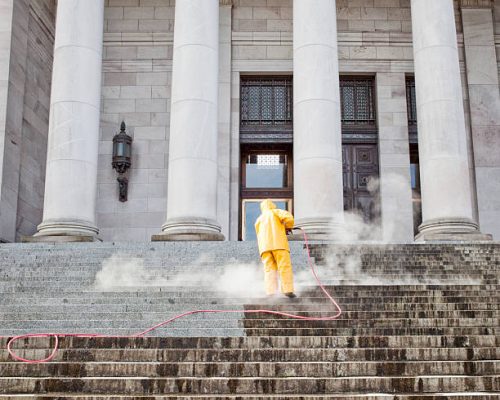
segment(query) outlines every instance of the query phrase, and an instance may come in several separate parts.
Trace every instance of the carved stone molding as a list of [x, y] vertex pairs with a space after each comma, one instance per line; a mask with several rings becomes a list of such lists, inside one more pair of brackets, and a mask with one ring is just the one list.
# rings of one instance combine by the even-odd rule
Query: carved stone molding
[[493, 0], [460, 0], [459, 3], [462, 9], [463, 8], [492, 8], [493, 4]]
[[231, 6], [233, 5], [233, 1], [231, 0], [219, 0], [219, 5], [222, 6]]

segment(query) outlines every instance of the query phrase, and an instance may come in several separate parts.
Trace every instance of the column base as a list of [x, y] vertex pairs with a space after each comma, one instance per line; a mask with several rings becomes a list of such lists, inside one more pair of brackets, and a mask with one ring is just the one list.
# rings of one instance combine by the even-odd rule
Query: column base
[[427, 221], [419, 226], [419, 232], [415, 238], [415, 242], [429, 242], [452, 241], [465, 241], [469, 242], [482, 241], [492, 241], [492, 235], [480, 233], [478, 225], [473, 220], [457, 218], [455, 219], [436, 219]]
[[41, 236], [21, 236], [21, 243], [73, 243], [99, 242], [103, 241], [95, 236], [77, 235], [45, 235]]
[[41, 242], [90, 242], [101, 241], [97, 236], [99, 231], [97, 228], [87, 221], [44, 221], [38, 227], [38, 232], [33, 236], [26, 236], [22, 237], [21, 241], [34, 243]]
[[151, 240], [154, 241], [224, 241], [226, 237], [221, 233], [221, 229], [215, 220], [196, 218], [178, 218], [168, 220], [162, 227], [162, 232], [156, 235], [152, 235]]

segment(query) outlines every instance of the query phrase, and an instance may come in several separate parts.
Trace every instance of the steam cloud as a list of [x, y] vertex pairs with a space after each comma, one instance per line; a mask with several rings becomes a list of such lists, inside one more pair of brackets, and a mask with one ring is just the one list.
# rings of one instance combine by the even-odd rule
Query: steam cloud
[[[422, 277], [418, 280], [409, 273], [410, 268], [404, 268], [397, 277], [388, 277], [381, 274], [368, 273], [363, 267], [361, 251], [347, 245], [367, 243], [385, 244], [409, 242], [408, 238], [412, 233], [407, 221], [412, 221], [412, 210], [402, 211], [397, 202], [397, 196], [390, 195], [407, 191], [408, 196], [412, 196], [406, 178], [396, 174], [385, 174], [383, 180], [372, 179], [368, 182], [367, 187], [374, 200], [370, 206], [371, 213], [375, 215], [390, 215], [392, 218], [375, 218], [370, 221], [358, 212], [345, 212], [340, 216], [332, 216], [332, 221], [336, 221], [336, 225], [333, 229], [332, 245], [327, 248], [326, 265], [317, 267], [318, 275], [323, 283], [331, 285], [343, 284], [374, 285], [445, 284], [451, 282]], [[96, 275], [94, 285], [97, 290], [124, 290], [140, 287], [170, 288], [179, 287], [201, 287], [233, 297], [264, 297], [263, 270], [257, 251], [255, 263], [243, 264], [233, 260], [222, 266], [213, 267], [212, 271], [205, 266], [212, 265], [209, 254], [201, 254], [192, 264], [184, 266], [176, 266], [175, 271], [168, 268], [153, 268], [145, 266], [144, 259], [122, 255], [115, 255], [103, 262], [102, 268]], [[296, 292], [300, 294], [301, 290], [317, 284], [309, 269], [305, 266], [294, 265]], [[381, 192], [384, 197], [384, 208], [380, 202]]]

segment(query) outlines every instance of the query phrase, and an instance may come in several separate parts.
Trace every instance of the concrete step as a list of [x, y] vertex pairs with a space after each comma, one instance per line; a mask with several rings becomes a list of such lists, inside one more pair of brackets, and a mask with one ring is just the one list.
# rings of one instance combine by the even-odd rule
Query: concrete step
[[[448, 393], [441, 395], [438, 393], [429, 393], [409, 394], [399, 393], [395, 395], [387, 393], [356, 393], [352, 392], [348, 394], [330, 394], [298, 395], [288, 394], [284, 396], [271, 394], [255, 395], [183, 395], [161, 395], [155, 394], [154, 397], [148, 395], [144, 396], [135, 395], [131, 396], [123, 395], [110, 395], [102, 396], [91, 394], [59, 393], [48, 395], [36, 396], [45, 400], [77, 399], [82, 400], [131, 400], [150, 399], [189, 400], [265, 400], [269, 399], [276, 400], [289, 400], [293, 399], [304, 400], [321, 400], [325, 399], [346, 400], [356, 399], [371, 400], [480, 400], [488, 400], [493, 399], [498, 400], [498, 393], [477, 392], [459, 393], [461, 392]], [[32, 399], [34, 395], [24, 395], [20, 394], [15, 396], [0, 395], [0, 400], [9, 400]]]
[[319, 378], [338, 377], [375, 376], [462, 375], [475, 376], [500, 374], [500, 361], [490, 360], [486, 361], [466, 361], [462, 362], [454, 361], [353, 361], [331, 362], [326, 361], [310, 362], [191, 362], [83, 362], [56, 362], [40, 365], [9, 362], [0, 365], [0, 377], [47, 377], [56, 376], [61, 378], [72, 377], [129, 377], [140, 376], [144, 378], [179, 377], [194, 377], [198, 378], [225, 377], [231, 378], [246, 377], [271, 377], [281, 378], [304, 377]]
[[[251, 349], [288, 348], [292, 349], [311, 348], [438, 348], [459, 348], [496, 347], [500, 346], [500, 336], [491, 335], [459, 336], [366, 336], [298, 336], [282, 337], [278, 336], [260, 337], [140, 337], [98, 337], [88, 338], [82, 337], [60, 336], [58, 347], [62, 349], [93, 349], [110, 348], [131, 349], [178, 348], [215, 349], [225, 348], [230, 349]], [[27, 347], [37, 349], [48, 349], [54, 347], [54, 338], [39, 337], [16, 343], [15, 347]], [[10, 337], [0, 337], [0, 347], [5, 348]]]
[[[49, 320], [104, 320], [109, 319], [154, 320], [167, 319], [178, 315], [181, 310], [161, 311], [150, 311], [142, 310], [137, 312], [129, 311], [113, 312], [105, 309], [101, 311], [79, 312], [55, 312], [50, 308], [42, 314], [28, 310], [20, 312], [5, 312], [0, 314], [0, 321], [18, 320], [23, 321], [36, 320], [40, 321]], [[376, 319], [380, 320], [395, 319], [410, 319], [414, 320], [433, 319], [475, 319], [480, 320], [500, 318], [500, 311], [471, 310], [461, 311], [350, 311], [344, 310], [341, 316], [336, 320], [356, 321]], [[305, 317], [318, 318], [330, 317], [334, 312], [335, 308], [329, 309], [303, 311], [290, 307], [277, 309], [272, 306], [273, 310]], [[246, 320], [279, 320], [288, 319], [287, 317], [273, 314], [257, 313], [251, 313], [261, 309], [254, 306], [236, 308], [243, 314]], [[186, 318], [197, 320], [212, 319], [214, 315], [206, 314], [195, 314]], [[221, 317], [240, 317], [231, 313], [217, 315], [217, 320]], [[225, 307], [226, 311], [235, 311]]]
[[[37, 285], [33, 282], [32, 284], [19, 283], [15, 285], [5, 285], [1, 288], [0, 293], [25, 293], [32, 291], [39, 295], [57, 297], [48, 290], [56, 290], [67, 295], [103, 294], [109, 296], [121, 292], [146, 292], [150, 295], [161, 292], [166, 293], [174, 297], [191, 297], [197, 294], [206, 298], [236, 298], [241, 297], [255, 300], [256, 294], [252, 296], [247, 293], [232, 292], [230, 287], [222, 288], [218, 291], [206, 287], [192, 286], [116, 286], [110, 290], [102, 291], [83, 285], [79, 287], [69, 287], [65, 285], [54, 284], [49, 286], [45, 285]], [[382, 285], [374, 287], [352, 286], [328, 286], [324, 288], [332, 295], [336, 297], [347, 297], [351, 298], [364, 297], [423, 296], [431, 296], [435, 297], [452, 296], [456, 297], [479, 296], [496, 300], [500, 289], [499, 285], [465, 286], [440, 285], [440, 287], [425, 285], [419, 287], [387, 286]], [[324, 294], [321, 290], [312, 289], [309, 285], [298, 289], [297, 292], [304, 298], [312, 297], [325, 298]], [[262, 288], [259, 284], [259, 288], [250, 288], [251, 291], [259, 292]]]
[[[461, 335], [496, 335], [500, 334], [500, 328], [484, 327], [435, 327], [377, 328], [346, 328], [267, 328], [253, 329], [245, 328], [245, 335], [250, 336], [314, 336], [318, 335], [323, 336], [335, 335], [346, 336], [351, 335], [355, 336], [368, 335], [393, 335], [397, 336], [420, 335]], [[173, 334], [171, 327], [170, 329], [159, 329], [155, 334], [162, 335]], [[113, 332], [110, 329], [108, 333]]]
[[[226, 349], [198, 349], [180, 348], [168, 349], [163, 348], [151, 349], [113, 349], [105, 348], [95, 349], [91, 348], [81, 349], [60, 349], [53, 361], [94, 362], [279, 362], [311, 362], [370, 361], [462, 361], [485, 360], [499, 360], [500, 350], [496, 347], [477, 347], [475, 348], [401, 348], [397, 349], [387, 348], [288, 348]], [[41, 349], [20, 349], [15, 352], [22, 357], [32, 359], [41, 359], [47, 357], [49, 350]], [[1, 352], [0, 357], [0, 362], [12, 361], [7, 352]]]
[[[281, 337], [277, 336], [259, 337], [168, 337], [100, 337], [92, 338], [65, 336], [60, 337], [58, 347], [62, 349], [114, 349], [118, 348], [123, 349], [187, 348], [206, 349], [254, 349], [285, 348], [295, 349], [310, 348], [451, 348], [500, 347], [500, 336], [490, 335], [460, 336], [366, 336], [297, 336]], [[16, 342], [16, 346], [43, 349], [54, 348], [54, 339], [46, 337], [29, 338], [29, 342]], [[0, 337], [0, 347], [5, 348], [10, 337]]]
[[[145, 294], [134, 292], [123, 293], [109, 294], [102, 296], [85, 296], [78, 294], [73, 297], [66, 294], [62, 297], [40, 297], [33, 295], [20, 297], [19, 295], [11, 296], [3, 295], [0, 299], [0, 309], [4, 312], [11, 307], [20, 307], [25, 309], [35, 302], [41, 307], [46, 310], [52, 309], [52, 306], [71, 307], [87, 306], [106, 307], [122, 306], [132, 310], [128, 307], [140, 307], [144, 305], [144, 310], [151, 306], [157, 306], [166, 311], [170, 307], [179, 308], [185, 311], [196, 309], [211, 308], [226, 308], [241, 307], [252, 304], [259, 308], [272, 309], [280, 305], [301, 304], [292, 302], [283, 296], [272, 300], [255, 298], [253, 302], [245, 298], [238, 299], [234, 298], [226, 298], [174, 297], [167, 293], [160, 293], [160, 296], [154, 296], [150, 293]], [[402, 296], [398, 297], [386, 297], [382, 300], [373, 297], [363, 298], [357, 298], [335, 297], [336, 301], [340, 304], [343, 309], [370, 310], [374, 307], [383, 307], [393, 311], [403, 307], [456, 307], [460, 308], [477, 307], [481, 304], [486, 304], [486, 308], [496, 308], [497, 304], [487, 302], [492, 297], [458, 297], [454, 296], [437, 298], [431, 297], [409, 296]], [[334, 309], [332, 303], [322, 298], [308, 298], [306, 303], [312, 307], [319, 307], [330, 310]]]
[[[180, 328], [172, 326], [157, 329], [147, 336], [177, 337], [181, 336], [192, 337], [230, 337], [253, 336], [345, 336], [408, 336], [419, 335], [442, 336], [466, 336], [489, 335], [500, 335], [500, 328], [484, 327], [444, 327], [379, 328], [291, 328], [220, 328], [216, 327], [204, 328], [191, 326], [190, 328]], [[65, 327], [63, 331], [49, 326], [45, 329], [21, 328], [12, 328], [4, 329], [0, 327], [0, 336], [9, 336], [48, 332], [64, 334], [80, 333], [85, 334], [96, 334], [112, 336], [129, 336], [145, 330], [151, 326], [146, 324], [125, 328], [105, 328], [101, 327], [91, 328], [82, 323], [82, 326]]]
[[[139, 332], [180, 312], [192, 309], [237, 309], [238, 314], [196, 315], [151, 332], [147, 338], [84, 338], [62, 337], [55, 361], [47, 364], [29, 365], [15, 363], [5, 351], [0, 352], [0, 400], [10, 398], [128, 398], [281, 399], [359, 398], [370, 399], [498, 399], [500, 359], [499, 288], [500, 268], [500, 246], [496, 244], [397, 245], [327, 246], [315, 243], [312, 249], [320, 276], [345, 311], [339, 320], [323, 322], [301, 321], [248, 312], [257, 309], [265, 308], [313, 316], [329, 316], [335, 310], [311, 279], [302, 243], [292, 243], [292, 254], [296, 275], [298, 299], [266, 298], [262, 295], [262, 270], [254, 243], [181, 243], [103, 244], [0, 246], [0, 335], [53, 331], [125, 335]], [[30, 358], [44, 358], [53, 350], [54, 338], [23, 339], [15, 344], [18, 354]], [[235, 286], [239, 263], [256, 273], [254, 291], [228, 291], [217, 285], [225, 273], [231, 286]], [[127, 273], [127, 263], [131, 269], [130, 284], [119, 286], [114, 282], [103, 290], [94, 285], [96, 274], [111, 263], [118, 277]], [[0, 347], [5, 348], [8, 337], [0, 337]], [[244, 278], [244, 286], [250, 286], [250, 279]]]
[[[14, 305], [0, 304], [0, 313], [12, 313], [17, 315], [25, 312], [38, 313], [84, 313], [95, 312], [99, 313], [106, 312], [114, 313], [123, 312], [133, 312], [160, 313], [180, 311], [186, 311], [186, 304], [182, 303], [178, 304], [158, 301], [148, 301], [137, 304], [126, 302], [103, 304], [99, 303], [87, 304], [64, 303], [60, 302], [55, 304], [50, 301], [45, 301], [36, 305]], [[388, 302], [369, 304], [347, 303], [342, 303], [342, 309], [344, 314], [348, 312], [428, 312], [479, 311], [500, 311], [500, 304], [485, 303], [422, 303]], [[322, 304], [315, 303], [307, 304], [252, 304], [251, 309], [257, 309], [272, 308], [273, 310], [287, 312], [307, 312], [324, 311], [328, 308], [335, 309], [326, 302]], [[218, 304], [220, 309], [230, 309], [250, 307], [243, 303], [226, 304]], [[203, 309], [208, 303], [192, 303], [188, 306], [192, 309]]]
[[269, 393], [278, 394], [299, 393], [306, 394], [325, 393], [374, 392], [433, 393], [437, 392], [496, 391], [500, 390], [500, 376], [413, 376], [409, 377], [365, 377], [313, 378], [300, 377], [286, 378], [213, 378], [208, 379], [187, 377], [183, 378], [153, 378], [145, 380], [141, 377], [109, 378], [0, 378], [0, 394], [65, 392], [70, 393], [91, 392], [97, 394], [132, 394], [144, 395], [158, 393], [182, 393], [205, 394], [209, 393], [226, 394], [253, 394], [258, 393], [265, 394]]
[[[403, 318], [388, 318], [380, 320], [367, 319], [363, 320], [349, 319], [339, 319], [327, 321], [303, 321], [295, 319], [246, 319], [243, 313], [228, 313], [222, 318], [218, 315], [208, 315], [204, 317], [198, 315], [181, 318], [170, 325], [177, 329], [200, 328], [234, 328], [257, 329], [305, 329], [327, 329], [350, 328], [354, 329], [365, 328], [387, 329], [424, 328], [448, 328], [489, 327], [500, 328], [499, 318], [417, 318], [413, 319]], [[63, 319], [46, 319], [42, 316], [38, 319], [21, 320], [23, 319], [1, 321], [1, 329], [32, 329], [36, 331], [48, 331], [65, 332], [66, 329], [86, 327], [92, 329], [126, 328], [139, 330], [143, 327], [153, 326], [176, 315], [174, 314], [164, 314], [154, 318], [146, 316], [139, 316], [135, 319], [129, 319], [126, 315], [121, 318], [112, 319], [113, 315], [105, 315], [100, 319], [86, 319], [75, 317]]]

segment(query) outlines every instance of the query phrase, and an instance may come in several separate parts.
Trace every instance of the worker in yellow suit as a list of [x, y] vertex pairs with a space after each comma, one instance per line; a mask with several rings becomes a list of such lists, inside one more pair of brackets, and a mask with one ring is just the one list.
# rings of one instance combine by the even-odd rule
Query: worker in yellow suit
[[288, 241], [286, 235], [287, 231], [292, 229], [294, 225], [294, 217], [290, 212], [276, 208], [276, 205], [270, 200], [265, 200], [260, 203], [261, 214], [257, 220], [255, 226], [259, 250], [264, 266], [265, 277], [264, 278], [266, 291], [267, 295], [275, 295], [278, 284], [278, 272], [281, 280], [281, 292], [291, 299], [297, 296], [294, 293], [293, 274]]

